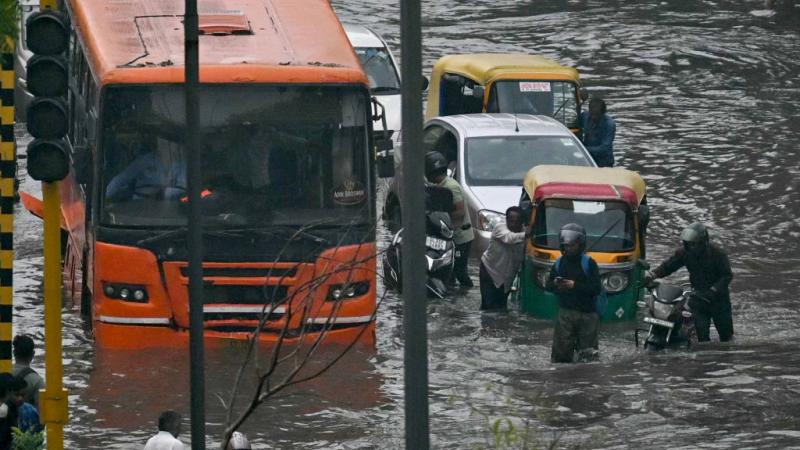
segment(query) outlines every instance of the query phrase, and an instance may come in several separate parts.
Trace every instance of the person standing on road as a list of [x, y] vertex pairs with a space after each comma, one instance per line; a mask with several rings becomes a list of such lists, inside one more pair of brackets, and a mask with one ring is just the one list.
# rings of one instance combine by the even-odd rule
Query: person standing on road
[[693, 223], [681, 232], [682, 247], [677, 249], [672, 256], [655, 269], [645, 275], [644, 281], [645, 285], [657, 278], [663, 278], [685, 266], [689, 272], [690, 282], [695, 294], [690, 298], [689, 305], [693, 315], [698, 341], [705, 342], [710, 341], [710, 327], [712, 320], [722, 343], [731, 340], [734, 333], [729, 288], [733, 276], [728, 257], [723, 250], [709, 242], [709, 234], [707, 228], [699, 223]]
[[481, 310], [507, 309], [507, 299], [515, 277], [518, 272], [524, 256], [524, 247], [527, 234], [523, 225], [523, 210], [517, 206], [512, 206], [506, 210], [506, 221], [496, 225], [492, 231], [490, 243], [481, 258], [480, 273]]
[[158, 433], [147, 441], [144, 450], [182, 450], [185, 448], [182, 442], [177, 438], [181, 430], [181, 418], [180, 414], [174, 411], [168, 410], [161, 413], [158, 420]]
[[452, 193], [453, 199], [453, 209], [451, 216], [454, 228], [455, 259], [452, 278], [449, 283], [452, 287], [457, 280], [462, 288], [470, 288], [474, 285], [467, 272], [468, 259], [472, 242], [474, 238], [474, 232], [472, 228], [467, 205], [460, 184], [454, 179], [447, 175], [448, 161], [440, 152], [433, 151], [427, 153], [425, 157], [425, 176], [429, 183], [449, 189]]
[[545, 288], [549, 291], [554, 291], [559, 298], [559, 311], [556, 319], [551, 356], [552, 362], [563, 363], [571, 363], [574, 359], [574, 353], [577, 348], [581, 361], [597, 359], [599, 315], [596, 311], [596, 299], [602, 289], [598, 265], [592, 258], [585, 254], [586, 244], [586, 233], [584, 227], [572, 223], [563, 226], [558, 236], [562, 255], [551, 270]]
[[30, 365], [34, 356], [34, 341], [29, 335], [21, 334], [14, 337], [13, 342], [13, 353], [15, 362], [13, 366], [11, 374], [15, 376], [20, 377], [27, 383], [24, 392], [25, 401], [39, 409], [39, 390], [45, 388], [44, 380]]
[[581, 113], [580, 121], [581, 127], [582, 142], [593, 158], [599, 167], [614, 167], [614, 162], [613, 143], [616, 131], [616, 125], [614, 119], [607, 115], [607, 107], [605, 101], [597, 97], [593, 97], [589, 102], [589, 110]]

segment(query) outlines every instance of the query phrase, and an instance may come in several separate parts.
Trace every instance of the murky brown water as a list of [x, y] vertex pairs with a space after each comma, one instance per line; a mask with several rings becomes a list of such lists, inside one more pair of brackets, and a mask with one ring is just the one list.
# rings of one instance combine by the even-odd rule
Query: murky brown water
[[[714, 239], [729, 250], [735, 274], [732, 286], [736, 343], [705, 347], [694, 353], [640, 354], [633, 349], [632, 323], [609, 325], [602, 332], [603, 358], [599, 364], [554, 367], [548, 362], [552, 325], [518, 314], [480, 314], [477, 289], [462, 298], [430, 303], [431, 440], [435, 448], [492, 447], [482, 413], [492, 420], [505, 416], [536, 433], [533, 440], [597, 448], [783, 448], [800, 445], [800, 369], [797, 292], [800, 288], [800, 185], [800, 108], [800, 11], [793, 17], [774, 17], [757, 1], [505, 1], [479, 2], [430, 0], [424, 3], [424, 54], [426, 71], [442, 55], [459, 52], [516, 51], [542, 54], [578, 67], [592, 92], [604, 94], [618, 123], [617, 158], [621, 164], [641, 172], [648, 182], [653, 215], [649, 236], [651, 261], [666, 257], [683, 226], [698, 219], [711, 225]], [[391, 293], [379, 313], [377, 349], [353, 352], [325, 376], [268, 404], [245, 429], [260, 448], [401, 448], [403, 444], [402, 309], [399, 299]], [[66, 383], [70, 393], [69, 448], [141, 448], [159, 411], [170, 406], [188, 413], [188, 362], [185, 353], [138, 352], [98, 354], [84, 336], [79, 315], [67, 311], [65, 319]], [[15, 328], [42, 336], [40, 223], [19, 208], [16, 225]], [[399, 10], [397, 1], [335, 0], [342, 19], [372, 25], [395, 49], [399, 47]], [[229, 390], [239, 350], [209, 351], [207, 372], [209, 433], [218, 433], [224, 415], [215, 395]], [[22, 189], [39, 190], [28, 179]]]

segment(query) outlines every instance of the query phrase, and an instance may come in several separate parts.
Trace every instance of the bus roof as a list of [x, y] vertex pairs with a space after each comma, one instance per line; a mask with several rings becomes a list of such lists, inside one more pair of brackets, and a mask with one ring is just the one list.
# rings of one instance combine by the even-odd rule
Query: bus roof
[[640, 203], [646, 194], [646, 185], [641, 176], [636, 172], [620, 168], [603, 168], [551, 165], [538, 165], [528, 171], [524, 179], [524, 188], [530, 198], [536, 201], [543, 196], [559, 196], [581, 198], [617, 198], [636, 205]]
[[445, 56], [438, 60], [433, 69], [434, 77], [438, 74], [445, 73], [457, 73], [468, 77], [484, 86], [496, 78], [508, 79], [512, 78], [525, 79], [533, 78], [542, 79], [557, 79], [579, 81], [579, 74], [575, 68], [560, 65], [556, 61], [536, 55], [505, 53], [478, 53], [476, 54], [461, 54]]
[[[367, 79], [343, 29], [328, 0], [221, 0], [205, 2], [201, 0], [198, 5], [201, 34], [199, 42], [200, 81], [206, 83], [290, 82], [295, 83], [354, 83], [367, 84]], [[183, 24], [184, 2], [160, 0], [67, 0], [74, 27], [83, 43], [87, 59], [100, 85], [111, 83], [178, 83], [183, 81], [184, 63], [184, 35]]]

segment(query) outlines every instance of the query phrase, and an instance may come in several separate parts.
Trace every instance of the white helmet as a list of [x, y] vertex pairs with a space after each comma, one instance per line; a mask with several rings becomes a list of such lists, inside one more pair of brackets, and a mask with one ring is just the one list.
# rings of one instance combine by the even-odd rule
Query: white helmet
[[252, 448], [246, 436], [242, 433], [238, 431], [234, 431], [231, 436], [227, 446], [225, 450], [251, 450]]

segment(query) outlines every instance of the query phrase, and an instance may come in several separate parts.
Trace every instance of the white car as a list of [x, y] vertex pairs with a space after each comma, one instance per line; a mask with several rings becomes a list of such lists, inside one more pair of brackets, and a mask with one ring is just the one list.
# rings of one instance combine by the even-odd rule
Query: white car
[[[366, 72], [369, 79], [371, 93], [384, 107], [387, 123], [387, 128], [391, 133], [391, 137], [395, 148], [399, 148], [401, 125], [401, 83], [395, 59], [384, 40], [374, 31], [364, 26], [352, 24], [344, 24], [344, 28], [350, 41]], [[382, 130], [382, 124], [377, 120], [374, 125], [375, 130]]]
[[[551, 164], [596, 167], [596, 163], [582, 144], [570, 130], [553, 118], [539, 115], [513, 114], [473, 114], [438, 117], [430, 120], [425, 124], [423, 135], [424, 152], [439, 151], [451, 162], [452, 175], [462, 187], [466, 199], [475, 236], [471, 251], [473, 255], [480, 255], [488, 245], [494, 225], [505, 220], [506, 209], [519, 203], [524, 177], [528, 170], [536, 165]], [[392, 222], [400, 218], [400, 185], [402, 177], [402, 168], [397, 166], [395, 176], [390, 186], [383, 214]]]

